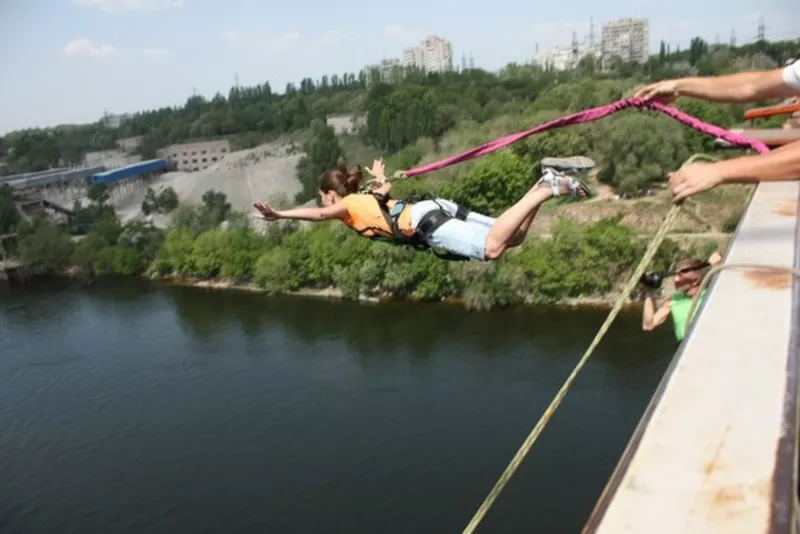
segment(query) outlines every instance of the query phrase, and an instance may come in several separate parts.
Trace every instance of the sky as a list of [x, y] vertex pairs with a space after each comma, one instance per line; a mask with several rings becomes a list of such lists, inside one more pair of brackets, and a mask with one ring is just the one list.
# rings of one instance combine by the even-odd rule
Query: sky
[[473, 56], [477, 67], [495, 70], [510, 62], [525, 63], [532, 58], [536, 49], [569, 44], [575, 30], [580, 41], [588, 37], [592, 17], [598, 37], [601, 23], [626, 17], [650, 19], [650, 49], [657, 52], [661, 39], [685, 47], [694, 35], [727, 43], [733, 31], [739, 44], [754, 40], [763, 15], [767, 39], [800, 38], [793, 0], [672, 0], [666, 3], [643, 0], [490, 0], [406, 0], [399, 2], [356, 0], [320, 1], [224, 0], [0, 0], [0, 135], [16, 129], [96, 121], [107, 113], [127, 113], [184, 103], [193, 93], [211, 97], [218, 91], [225, 95], [238, 77], [241, 86], [269, 82], [275, 91], [283, 92], [287, 82], [298, 82], [304, 77], [318, 79], [324, 74], [355, 72], [384, 58], [402, 57], [402, 49], [433, 33], [453, 42], [455, 64], [460, 64], [462, 53]]

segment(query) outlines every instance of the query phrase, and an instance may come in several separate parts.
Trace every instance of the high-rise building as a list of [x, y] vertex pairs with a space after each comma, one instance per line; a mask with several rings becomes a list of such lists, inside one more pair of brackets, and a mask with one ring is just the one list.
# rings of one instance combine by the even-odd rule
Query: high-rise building
[[556, 46], [546, 50], [536, 55], [534, 60], [537, 65], [543, 68], [559, 70], [569, 70], [577, 68], [582, 59], [587, 56], [592, 55], [599, 61], [601, 53], [598, 46], [590, 46], [581, 44], [569, 45]]
[[404, 66], [419, 68], [427, 72], [443, 72], [453, 70], [453, 52], [451, 42], [437, 36], [428, 36], [418, 45], [404, 49], [403, 60]]
[[403, 67], [409, 67], [424, 68], [424, 56], [422, 48], [417, 46], [407, 47], [409, 48], [404, 49], [403, 56]]
[[618, 57], [627, 62], [645, 63], [649, 56], [649, 19], [637, 19], [627, 18], [603, 24], [602, 28], [601, 45], [604, 61], [610, 61], [613, 57]]

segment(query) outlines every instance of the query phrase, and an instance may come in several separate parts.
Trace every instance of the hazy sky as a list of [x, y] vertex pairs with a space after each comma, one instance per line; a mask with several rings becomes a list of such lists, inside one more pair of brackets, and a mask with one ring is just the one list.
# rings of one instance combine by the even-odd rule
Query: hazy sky
[[671, 0], [667, 3], [641, 0], [567, 0], [559, 2], [536, 0], [405, 0], [401, 2], [354, 0], [321, 1], [223, 0], [0, 0], [0, 134], [18, 128], [98, 120], [104, 112], [121, 113], [183, 103], [193, 90], [210, 97], [218, 90], [226, 95], [237, 74], [242, 85], [268, 82], [281, 93], [287, 83], [307, 76], [317, 79], [324, 74], [354, 72], [385, 57], [400, 57], [404, 47], [431, 33], [452, 40], [457, 64], [463, 52], [473, 55], [477, 66], [493, 70], [509, 62], [525, 62], [533, 56], [536, 44], [541, 48], [570, 43], [574, 29], [581, 40], [589, 35], [589, 16], [593, 16], [598, 37], [601, 23], [623, 17], [642, 17], [650, 19], [650, 46], [654, 52], [662, 39], [685, 46], [693, 35], [727, 42], [733, 29], [739, 44], [755, 39], [760, 15], [765, 18], [767, 39], [800, 38], [796, 10], [789, 7], [798, 0]]

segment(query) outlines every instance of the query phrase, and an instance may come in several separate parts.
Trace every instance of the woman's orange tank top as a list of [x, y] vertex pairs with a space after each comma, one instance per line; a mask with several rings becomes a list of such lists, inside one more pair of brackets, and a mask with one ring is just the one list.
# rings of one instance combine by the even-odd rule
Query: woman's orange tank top
[[[377, 199], [371, 194], [354, 193], [343, 197], [340, 202], [347, 207], [348, 213], [343, 222], [365, 237], [373, 237], [377, 236], [392, 238], [394, 235], [382, 211]], [[414, 232], [411, 222], [410, 205], [406, 205], [397, 220], [398, 227], [403, 234], [411, 236]], [[396, 204], [397, 200], [389, 200], [386, 205], [389, 210]]]

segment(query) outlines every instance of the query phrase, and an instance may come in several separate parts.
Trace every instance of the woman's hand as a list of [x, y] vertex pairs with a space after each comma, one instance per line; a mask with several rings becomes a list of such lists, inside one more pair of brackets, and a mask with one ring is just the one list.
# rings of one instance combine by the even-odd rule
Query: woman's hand
[[277, 220], [281, 218], [278, 212], [272, 208], [264, 201], [257, 201], [253, 204], [258, 212], [255, 216], [266, 221], [273, 221]]
[[709, 257], [708, 262], [711, 266], [715, 266], [722, 262], [722, 258], [721, 254], [717, 251], [716, 251]]
[[713, 188], [722, 183], [723, 178], [718, 170], [719, 168], [715, 163], [697, 162], [686, 166], [671, 174], [669, 178], [669, 185], [673, 194], [673, 202], [678, 202], [690, 196]]
[[366, 167], [364, 168], [370, 175], [374, 177], [373, 179], [366, 181], [367, 185], [374, 187], [378, 187], [382, 186], [387, 182], [387, 178], [385, 175], [385, 167], [384, 163], [382, 159], [375, 159], [373, 162], [372, 168]]
[[656, 82], [638, 90], [634, 95], [634, 97], [646, 100], [656, 100], [665, 103], [669, 103], [675, 99], [678, 95], [678, 80], [663, 80], [665, 81]]
[[365, 169], [369, 174], [378, 179], [386, 180], [385, 171], [385, 167], [384, 163], [382, 159], [374, 159], [372, 168], [366, 167]]

